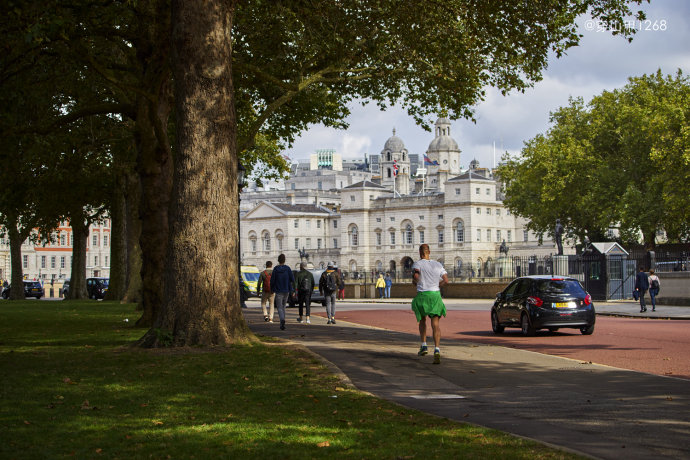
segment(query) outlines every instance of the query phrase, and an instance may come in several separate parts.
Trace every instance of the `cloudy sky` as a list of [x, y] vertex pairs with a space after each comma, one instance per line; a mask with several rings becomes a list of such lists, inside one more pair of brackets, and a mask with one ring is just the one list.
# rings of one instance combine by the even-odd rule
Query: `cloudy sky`
[[[512, 93], [505, 97], [493, 90], [488, 90], [486, 100], [476, 108], [476, 123], [464, 120], [453, 121], [451, 134], [462, 149], [461, 164], [465, 169], [475, 157], [484, 166], [491, 167], [494, 163], [494, 144], [496, 162], [500, 159], [502, 152], [519, 153], [525, 141], [549, 129], [549, 112], [568, 104], [568, 98], [581, 96], [587, 101], [604, 91], [625, 86], [628, 77], [654, 73], [660, 68], [664, 74], [675, 73], [680, 67], [687, 76], [690, 71], [690, 2], [684, 0], [651, 0], [651, 4], [640, 7], [646, 12], [647, 21], [635, 24], [639, 30], [632, 43], [599, 29], [596, 23], [584, 17], [579, 21], [582, 37], [580, 46], [572, 49], [561, 59], [552, 58], [542, 81], [524, 93]], [[399, 107], [382, 112], [371, 104], [365, 107], [353, 104], [348, 130], [337, 130], [315, 125], [305, 132], [286, 153], [291, 159], [305, 159], [317, 149], [334, 149], [348, 159], [363, 158], [365, 153], [379, 154], [394, 127], [410, 153], [424, 153], [433, 138], [432, 134], [423, 130]]]

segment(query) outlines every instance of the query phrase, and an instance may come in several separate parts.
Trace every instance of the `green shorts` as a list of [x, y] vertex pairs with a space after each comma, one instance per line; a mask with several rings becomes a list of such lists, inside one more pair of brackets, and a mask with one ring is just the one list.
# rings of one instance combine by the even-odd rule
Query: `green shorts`
[[428, 316], [446, 316], [446, 309], [439, 291], [422, 291], [417, 293], [412, 302], [412, 309], [416, 315], [417, 321], [421, 321], [422, 318]]

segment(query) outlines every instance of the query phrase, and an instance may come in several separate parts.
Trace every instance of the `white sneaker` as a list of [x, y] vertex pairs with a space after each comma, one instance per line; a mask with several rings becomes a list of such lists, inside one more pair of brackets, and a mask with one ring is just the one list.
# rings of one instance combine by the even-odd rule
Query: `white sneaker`
[[310, 319], [306, 319], [306, 324], [311, 324]]

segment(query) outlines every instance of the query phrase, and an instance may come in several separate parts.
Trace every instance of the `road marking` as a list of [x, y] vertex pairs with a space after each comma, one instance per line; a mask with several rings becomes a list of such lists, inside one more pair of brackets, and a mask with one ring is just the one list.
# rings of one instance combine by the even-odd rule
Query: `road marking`
[[453, 394], [441, 394], [439, 395], [415, 395], [411, 398], [418, 399], [465, 399], [466, 397], [461, 395]]

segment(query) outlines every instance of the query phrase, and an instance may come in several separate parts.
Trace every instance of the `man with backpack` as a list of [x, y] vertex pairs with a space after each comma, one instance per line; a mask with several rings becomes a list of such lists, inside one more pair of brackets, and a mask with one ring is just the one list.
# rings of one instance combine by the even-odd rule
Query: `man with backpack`
[[306, 265], [303, 261], [300, 265], [300, 269], [295, 278], [297, 289], [299, 316], [298, 322], [303, 323], [303, 305], [306, 306], [306, 324], [310, 324], [310, 309], [311, 297], [315, 283], [312, 273], [306, 269]]
[[326, 308], [328, 319], [327, 324], [336, 324], [335, 317], [335, 308], [336, 296], [340, 282], [340, 278], [339, 274], [335, 268], [335, 262], [329, 262], [328, 265], [327, 270], [322, 273], [319, 283], [319, 290], [324, 297], [326, 302]]
[[271, 278], [271, 291], [275, 293], [275, 298], [274, 302], [279, 314], [280, 322], [280, 329], [285, 331], [285, 308], [289, 297], [294, 291], [294, 283], [295, 281], [293, 273], [290, 267], [285, 264], [286, 258], [284, 254], [280, 254], [278, 258], [278, 266], [273, 270]]
[[[266, 268], [260, 275], [257, 285], [257, 291], [261, 296], [261, 305], [264, 318], [264, 321], [269, 322], [273, 322], [274, 308], [274, 301], [275, 295], [271, 290], [272, 262], [267, 260], [266, 264]], [[267, 304], [268, 306], [268, 312], [267, 309]]]

